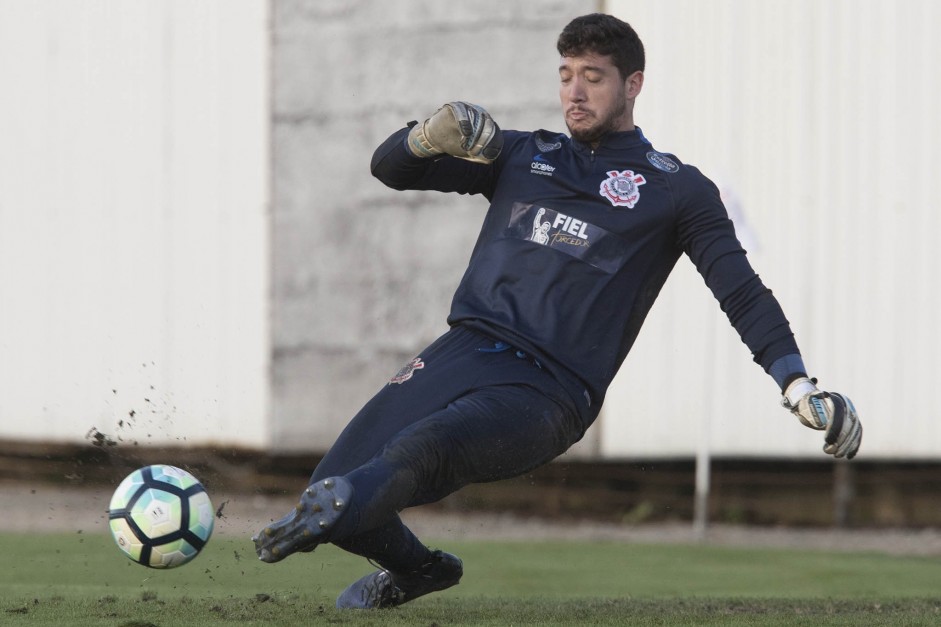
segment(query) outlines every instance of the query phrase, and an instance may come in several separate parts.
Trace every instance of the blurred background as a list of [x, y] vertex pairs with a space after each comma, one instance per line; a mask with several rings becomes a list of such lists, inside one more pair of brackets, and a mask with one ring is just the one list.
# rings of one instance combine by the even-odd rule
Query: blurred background
[[391, 132], [457, 98], [485, 106], [503, 128], [564, 130], [557, 92], [556, 35], [572, 17], [595, 11], [609, 12], [633, 24], [647, 47], [646, 81], [634, 118], [655, 147], [696, 165], [719, 185], [755, 268], [783, 304], [812, 376], [853, 398], [865, 424], [863, 448], [853, 464], [834, 462], [821, 454], [822, 438], [780, 408], [777, 386], [756, 366], [687, 258], [681, 259], [609, 393], [600, 420], [576, 447], [551, 466], [513, 482], [470, 488], [452, 502], [455, 507], [509, 502], [550, 514], [594, 513], [627, 521], [693, 517], [693, 492], [707, 490], [706, 515], [728, 521], [806, 524], [941, 525], [936, 500], [941, 452], [941, 400], [930, 392], [941, 378], [938, 257], [941, 139], [940, 5], [932, 1], [722, 0], [479, 2], [348, 0], [0, 0], [0, 451], [0, 479], [29, 475], [90, 481], [98, 468], [171, 458], [215, 466], [220, 474], [261, 490], [284, 488], [284, 477], [305, 477], [353, 414], [403, 365], [443, 331], [451, 296], [463, 272], [487, 205], [483, 198], [388, 190], [368, 172], [371, 153]]

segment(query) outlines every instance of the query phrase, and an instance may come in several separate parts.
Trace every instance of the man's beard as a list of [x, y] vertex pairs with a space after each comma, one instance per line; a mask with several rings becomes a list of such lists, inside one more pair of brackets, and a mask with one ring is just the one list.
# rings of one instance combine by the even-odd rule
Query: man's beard
[[618, 98], [619, 105], [608, 114], [605, 119], [601, 120], [591, 127], [575, 130], [566, 122], [570, 134], [572, 138], [582, 143], [590, 144], [598, 142], [604, 135], [618, 130], [621, 118], [626, 110], [628, 104], [624, 98]]

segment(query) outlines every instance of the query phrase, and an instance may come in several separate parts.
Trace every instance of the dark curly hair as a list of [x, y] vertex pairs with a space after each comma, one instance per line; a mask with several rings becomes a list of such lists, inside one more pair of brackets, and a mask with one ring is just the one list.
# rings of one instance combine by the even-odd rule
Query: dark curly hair
[[645, 66], [645, 57], [643, 44], [637, 34], [628, 23], [607, 14], [594, 13], [576, 18], [565, 27], [558, 38], [557, 49], [561, 56], [576, 56], [588, 53], [610, 56], [623, 80], [636, 71], [643, 71]]

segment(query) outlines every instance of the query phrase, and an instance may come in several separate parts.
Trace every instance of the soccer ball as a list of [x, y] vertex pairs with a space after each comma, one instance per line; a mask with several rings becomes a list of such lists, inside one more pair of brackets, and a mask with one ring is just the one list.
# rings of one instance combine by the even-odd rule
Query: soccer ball
[[167, 465], [151, 465], [134, 471], [121, 482], [114, 493], [109, 506], [110, 529], [119, 548], [133, 561], [152, 568], [173, 568], [188, 563], [200, 552], [209, 540], [214, 524], [214, 510], [204, 487], [193, 475], [181, 469]]

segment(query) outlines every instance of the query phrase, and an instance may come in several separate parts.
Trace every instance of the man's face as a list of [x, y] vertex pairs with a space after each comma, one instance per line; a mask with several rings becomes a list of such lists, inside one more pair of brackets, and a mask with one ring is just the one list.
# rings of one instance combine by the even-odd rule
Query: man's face
[[597, 142], [605, 133], [633, 129], [633, 102], [643, 83], [643, 72], [636, 72], [624, 80], [608, 55], [602, 56], [591, 53], [571, 57], [562, 57], [559, 68], [560, 82], [560, 98], [565, 121], [572, 138], [587, 143]]

